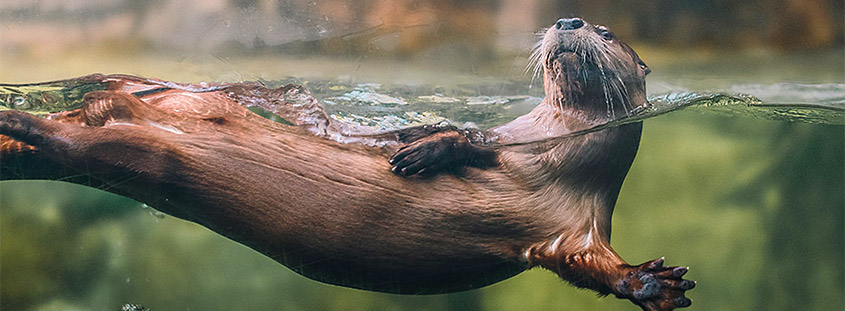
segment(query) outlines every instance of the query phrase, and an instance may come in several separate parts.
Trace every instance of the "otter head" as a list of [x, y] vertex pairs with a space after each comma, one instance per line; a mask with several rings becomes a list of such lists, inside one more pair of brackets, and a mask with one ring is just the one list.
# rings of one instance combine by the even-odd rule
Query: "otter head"
[[625, 116], [634, 108], [646, 104], [645, 89], [645, 76], [651, 71], [632, 48], [620, 40], [606, 27], [592, 25], [579, 18], [569, 18], [559, 20], [542, 34], [542, 40], [538, 42], [532, 54], [534, 74], [539, 75], [541, 69], [544, 79], [546, 102], [561, 109], [576, 113], [591, 121], [606, 121]]

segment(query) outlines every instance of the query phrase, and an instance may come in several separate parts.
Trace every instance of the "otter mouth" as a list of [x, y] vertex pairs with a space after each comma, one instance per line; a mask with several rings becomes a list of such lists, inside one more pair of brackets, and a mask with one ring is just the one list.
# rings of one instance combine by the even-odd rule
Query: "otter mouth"
[[570, 53], [575, 54], [576, 52], [573, 48], [565, 47], [558, 47], [553, 54], [555, 56], [566, 53]]
[[578, 62], [583, 56], [572, 50], [558, 49], [550, 55], [548, 61], [552, 61], [557, 60], [563, 63], [570, 62]]
[[590, 73], [583, 71], [594, 71], [599, 69], [598, 61], [593, 41], [581, 34], [575, 33], [571, 31], [561, 32], [562, 31], [553, 32], [550, 30], [535, 48], [530, 61], [529, 67], [533, 67], [534, 76], [539, 76], [548, 67], [554, 67], [553, 63], [559, 63], [560, 67], [574, 74], [585, 77], [590, 76]]
[[595, 58], [585, 51], [577, 51], [574, 49], [567, 47], [559, 47], [549, 56], [549, 61], [555, 61], [559, 62], [566, 67], [580, 71], [587, 70], [598, 70], [599, 66], [596, 62]]

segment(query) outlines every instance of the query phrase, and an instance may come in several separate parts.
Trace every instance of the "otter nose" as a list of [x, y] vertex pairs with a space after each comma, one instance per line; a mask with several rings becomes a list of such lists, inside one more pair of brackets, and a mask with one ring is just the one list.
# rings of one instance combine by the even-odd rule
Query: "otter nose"
[[574, 30], [580, 28], [584, 25], [584, 21], [582, 19], [578, 18], [570, 18], [566, 19], [560, 19], [556, 22], [555, 26], [557, 29], [564, 30]]

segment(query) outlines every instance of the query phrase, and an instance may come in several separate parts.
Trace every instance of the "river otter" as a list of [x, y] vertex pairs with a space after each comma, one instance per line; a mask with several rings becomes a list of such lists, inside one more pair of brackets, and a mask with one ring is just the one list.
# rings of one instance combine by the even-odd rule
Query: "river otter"
[[[572, 18], [558, 20], [546, 33], [533, 58], [544, 77], [546, 99], [530, 113], [500, 127], [482, 131], [435, 125], [376, 134], [359, 133], [330, 119], [306, 89], [291, 85], [272, 90], [252, 83], [209, 85], [182, 84], [127, 76], [92, 76], [63, 82], [101, 84], [106, 90], [86, 93], [83, 108], [39, 118], [19, 111], [0, 111], [0, 177], [4, 179], [55, 179], [85, 184], [138, 200], [176, 217], [192, 221], [261, 252], [301, 274], [323, 282], [362, 289], [403, 294], [434, 294], [479, 288], [510, 277], [535, 266], [544, 267], [577, 286], [631, 300], [645, 310], [668, 310], [691, 305], [683, 293], [696, 283], [682, 279], [686, 267], [664, 267], [662, 258], [634, 266], [626, 264], [609, 246], [610, 217], [621, 186], [637, 150], [642, 124], [635, 123], [562, 139], [542, 141], [611, 120], [646, 102], [644, 79], [649, 70], [634, 51], [605, 28]], [[243, 108], [257, 105], [284, 118], [289, 124], [275, 123]]]

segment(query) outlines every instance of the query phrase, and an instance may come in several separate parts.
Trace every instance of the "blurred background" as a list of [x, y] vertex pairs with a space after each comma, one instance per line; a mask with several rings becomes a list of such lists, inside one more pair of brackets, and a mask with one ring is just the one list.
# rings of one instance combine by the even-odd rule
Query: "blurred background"
[[[725, 54], [764, 55], [775, 53], [811, 54], [833, 48], [841, 49], [843, 42], [843, 2], [832, 0], [766, 0], [732, 1], [723, 0], [645, 1], [568, 0], [560, 1], [522, 0], [328, 0], [322, 1], [202, 0], [61, 0], [49, 1], [7, 0], [0, 4], [0, 52], [2, 56], [0, 79], [4, 82], [38, 81], [87, 74], [93, 70], [134, 73], [168, 79], [196, 80], [200, 79], [229, 80], [288, 75], [302, 76], [325, 73], [325, 67], [341, 66], [346, 75], [362, 74], [371, 68], [357, 68], [374, 60], [401, 60], [402, 68], [408, 66], [477, 73], [512, 75], [520, 72], [525, 62], [525, 54], [536, 40], [534, 33], [562, 17], [580, 16], [596, 24], [605, 24], [648, 57], [646, 61], [670, 61], [660, 51], [695, 57], [723, 58]], [[302, 65], [302, 58], [324, 58], [328, 63]], [[357, 67], [346, 68], [336, 62], [349, 62]], [[503, 61], [517, 62], [519, 66], [504, 66]]]
[[[685, 0], [681, 1], [531, 0], [330, 0], [326, 1], [206, 0], [115, 0], [59, 1], [4, 0], [0, 5], [0, 84], [60, 80], [92, 73], [126, 73], [184, 82], [261, 80], [269, 83], [298, 82], [309, 86], [322, 101], [333, 90], [332, 83], [384, 85], [382, 90], [400, 97], [405, 87], [423, 85], [445, 94], [454, 89], [473, 96], [508, 95], [542, 98], [542, 90], [524, 71], [536, 32], [562, 17], [579, 16], [592, 23], [606, 25], [636, 49], [653, 71], [648, 81], [650, 95], [680, 92], [734, 92], [756, 88], [773, 99], [784, 95], [783, 85], [802, 84], [800, 97], [812, 104], [821, 97], [845, 104], [844, 4], [835, 0]], [[623, 189], [614, 217], [613, 246], [628, 262], [638, 263], [665, 255], [668, 264], [691, 266], [690, 278], [700, 282], [688, 295], [695, 302], [690, 310], [841, 310], [845, 300], [845, 128], [840, 125], [807, 124], [685, 111], [647, 120], [640, 152]], [[546, 271], [534, 270], [487, 288], [449, 295], [403, 296], [365, 292], [322, 284], [303, 278], [260, 254], [197, 225], [166, 216], [142, 204], [90, 188], [56, 182], [0, 181], [0, 310], [118, 310], [129, 302], [156, 310], [637, 310], [630, 303], [576, 289]], [[519, 114], [519, 104], [493, 102], [488, 110], [453, 117], [464, 122], [505, 121]], [[447, 112], [425, 111], [412, 103], [401, 109], [435, 114]]]

